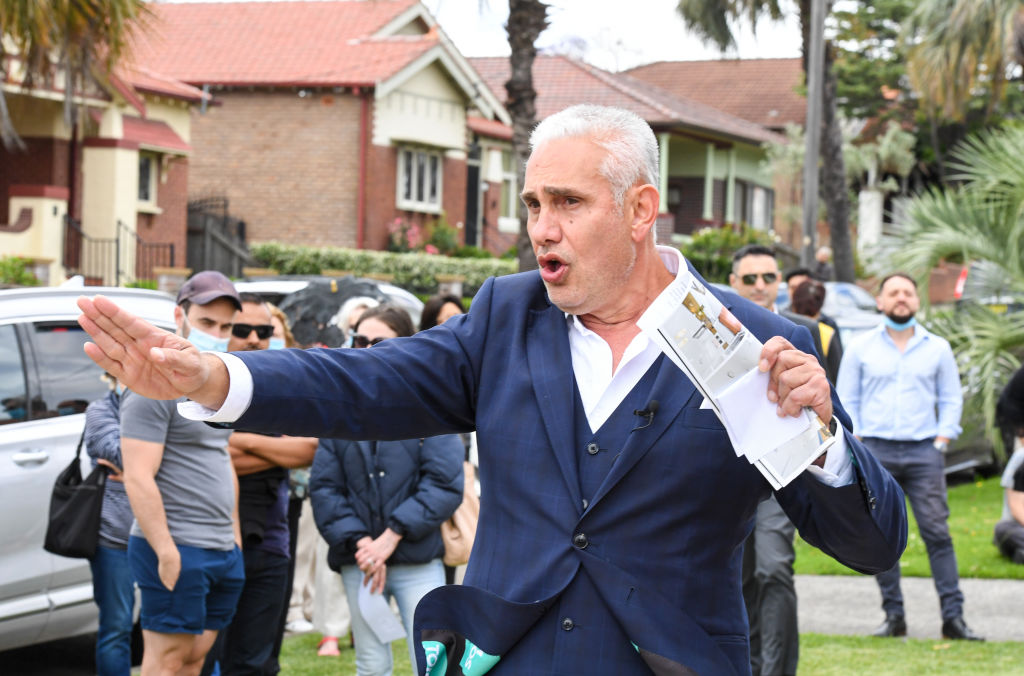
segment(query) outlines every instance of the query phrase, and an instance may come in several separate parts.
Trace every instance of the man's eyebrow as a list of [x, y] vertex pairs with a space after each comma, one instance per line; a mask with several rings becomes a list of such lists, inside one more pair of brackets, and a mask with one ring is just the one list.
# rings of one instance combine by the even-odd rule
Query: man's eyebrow
[[[548, 195], [556, 197], [563, 197], [578, 194], [578, 191], [570, 188], [565, 188], [553, 186], [547, 186], [543, 188], [543, 192]], [[531, 190], [527, 190], [520, 194], [521, 199], [525, 200], [535, 198], [536, 194]]]

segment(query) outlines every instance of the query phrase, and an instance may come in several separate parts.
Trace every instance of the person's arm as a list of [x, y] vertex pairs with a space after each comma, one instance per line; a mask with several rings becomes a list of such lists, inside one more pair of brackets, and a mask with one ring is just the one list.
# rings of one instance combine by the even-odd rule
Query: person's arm
[[936, 442], [947, 442], [959, 436], [961, 430], [960, 423], [963, 403], [962, 388], [959, 373], [953, 352], [947, 343], [941, 354], [937, 376], [937, 406], [938, 416]]
[[229, 440], [227, 450], [231, 458], [232, 466], [236, 476], [246, 476], [269, 469], [276, 467], [274, 464], [266, 460], [255, 455], [250, 454], [239, 448], [232, 445]]
[[169, 590], [174, 590], [180, 571], [180, 555], [169, 530], [161, 494], [155, 480], [163, 458], [164, 444], [129, 438], [122, 438], [122, 455], [124, 463], [124, 483], [133, 513], [148, 543], [157, 555], [159, 563], [158, 573], [162, 582]]
[[288, 469], [308, 466], [312, 463], [318, 443], [318, 439], [314, 437], [299, 437], [283, 436], [275, 437], [252, 433], [242, 432], [234, 432], [229, 440], [229, 444], [248, 454], [261, 458], [272, 466], [284, 467]]
[[238, 474], [233, 467], [232, 476], [234, 495], [234, 504], [232, 512], [232, 522], [234, 538], [237, 547], [241, 550], [243, 541], [241, 533], [240, 510], [240, 487], [238, 478]]
[[87, 407], [84, 434], [84, 438], [87, 454], [92, 458], [106, 460], [119, 468], [122, 466], [121, 453], [120, 426], [119, 412], [113, 407], [108, 396], [93, 402]]
[[860, 421], [861, 397], [862, 392], [860, 350], [856, 349], [848, 349], [844, 354], [839, 366], [836, 387], [836, 391], [843, 406], [851, 420], [851, 429], [854, 433], [861, 428]]

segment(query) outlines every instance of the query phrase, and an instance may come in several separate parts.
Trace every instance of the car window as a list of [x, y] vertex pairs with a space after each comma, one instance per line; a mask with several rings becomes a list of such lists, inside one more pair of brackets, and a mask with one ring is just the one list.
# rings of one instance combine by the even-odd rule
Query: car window
[[27, 410], [26, 401], [27, 391], [21, 353], [14, 325], [1, 325], [0, 330], [0, 425], [24, 421], [27, 417]]
[[89, 336], [76, 323], [48, 322], [33, 324], [33, 340], [39, 378], [42, 402], [39, 408], [33, 407], [33, 418], [40, 418], [83, 413], [90, 402], [102, 397], [110, 389], [101, 378], [103, 371], [84, 353], [83, 346]]

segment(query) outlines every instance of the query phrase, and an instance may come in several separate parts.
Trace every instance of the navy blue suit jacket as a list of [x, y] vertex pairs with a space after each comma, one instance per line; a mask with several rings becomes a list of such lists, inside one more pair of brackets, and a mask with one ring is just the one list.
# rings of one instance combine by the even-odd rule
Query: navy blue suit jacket
[[[538, 273], [534, 272], [488, 280], [475, 297], [470, 312], [426, 332], [361, 350], [287, 350], [234, 353], [249, 365], [255, 384], [253, 401], [237, 426], [296, 434], [357, 439], [401, 439], [477, 429], [482, 499], [476, 542], [463, 586], [437, 589], [419, 605], [416, 627], [470, 641], [474, 648], [454, 647], [456, 660], [475, 650], [501, 658], [494, 672], [619, 674], [622, 668], [602, 665], [600, 644], [585, 639], [619, 633], [641, 659], [635, 673], [684, 674], [749, 673], [746, 617], [740, 585], [741, 545], [751, 530], [756, 506], [772, 492], [769, 484], [745, 458], [737, 458], [721, 423], [711, 411], [699, 409], [703, 397], [671, 362], [663, 358], [650, 396], [661, 404], [649, 427], [631, 434], [603, 483], [584, 510], [574, 453], [574, 381], [565, 314], [550, 304]], [[903, 494], [892, 478], [852, 435], [849, 420], [833, 393], [833, 403], [856, 468], [857, 483], [832, 489], [806, 473], [777, 493], [778, 500], [806, 540], [857, 571], [874, 574], [894, 566], [906, 545], [906, 519]], [[741, 322], [763, 341], [780, 334], [809, 354], [814, 351], [807, 331], [733, 294], [713, 291]], [[533, 631], [573, 635], [578, 666], [558, 655], [516, 650]], [[573, 621], [559, 628], [539, 622], [566, 589], [576, 589]], [[587, 592], [572, 587], [584, 571]]]

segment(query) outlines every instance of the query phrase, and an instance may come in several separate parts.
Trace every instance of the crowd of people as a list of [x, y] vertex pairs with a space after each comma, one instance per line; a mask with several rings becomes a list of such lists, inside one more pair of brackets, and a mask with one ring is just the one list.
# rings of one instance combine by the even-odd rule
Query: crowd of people
[[[102, 624], [97, 650], [101, 673], [123, 673], [124, 618], [133, 579], [142, 592], [143, 673], [273, 674], [284, 628], [320, 630], [322, 655], [338, 654], [339, 640], [352, 633], [359, 676], [391, 673], [392, 654], [358, 599], [368, 592], [394, 600], [418, 673], [595, 674], [795, 674], [799, 653], [793, 573], [795, 533], [856, 571], [878, 576], [885, 619], [878, 636], [905, 634], [898, 565], [907, 541], [906, 493], [927, 546], [948, 639], [980, 639], [965, 623], [949, 526], [940, 450], [959, 433], [960, 389], [948, 343], [916, 323], [917, 291], [913, 279], [897, 273], [882, 280], [877, 299], [886, 324], [843, 347], [834, 320], [821, 314], [829, 251], [812, 270], [790, 270], [791, 312], [775, 307], [782, 276], [773, 249], [754, 245], [735, 252], [730, 284], [739, 297], [715, 290], [728, 311], [764, 344], [759, 369], [767, 374], [766, 397], [786, 416], [813, 409], [837, 441], [789, 486], [775, 491], [752, 465], [735, 454], [721, 424], [684, 375], [638, 327], [639, 316], [690, 266], [675, 248], [656, 245], [653, 228], [659, 211], [657, 142], [647, 123], [625, 111], [584, 104], [549, 117], [534, 130], [522, 197], [540, 270], [486, 281], [466, 313], [459, 296], [439, 296], [426, 303], [419, 333], [403, 311], [367, 298], [351, 299], [339, 312], [347, 348], [325, 350], [268, 349], [291, 346], [286, 317], [256, 297], [239, 296], [224, 275], [207, 271], [191, 277], [179, 291], [175, 334], [148, 325], [102, 297], [80, 299], [81, 323], [94, 339], [85, 349], [119, 388], [88, 409], [90, 454], [116, 470], [125, 490], [107, 495], [101, 552], [92, 563]], [[440, 528], [463, 499], [463, 460], [478, 453], [483, 502], [473, 555], [462, 585], [446, 585]], [[1015, 562], [1023, 559], [1024, 470], [1015, 470], [1007, 487], [1007, 516], [996, 529], [996, 542]], [[1024, 428], [1024, 377], [1017, 377], [1000, 401], [1000, 416]]]

